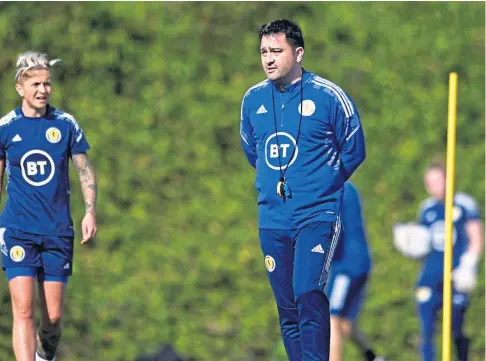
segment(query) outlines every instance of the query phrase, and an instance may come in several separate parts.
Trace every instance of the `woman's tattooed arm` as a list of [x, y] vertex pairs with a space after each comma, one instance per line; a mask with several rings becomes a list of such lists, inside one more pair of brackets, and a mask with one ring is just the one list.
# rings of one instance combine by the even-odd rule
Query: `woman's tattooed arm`
[[86, 207], [86, 212], [96, 216], [96, 208], [97, 188], [96, 177], [94, 169], [92, 165], [88, 159], [86, 153], [80, 153], [72, 156], [73, 163], [79, 174], [80, 178], [81, 187]]

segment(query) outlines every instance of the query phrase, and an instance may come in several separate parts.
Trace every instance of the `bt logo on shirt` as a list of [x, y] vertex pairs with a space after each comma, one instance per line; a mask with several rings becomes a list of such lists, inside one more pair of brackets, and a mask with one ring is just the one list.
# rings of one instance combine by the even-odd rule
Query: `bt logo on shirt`
[[[437, 251], [442, 252], [444, 251], [446, 233], [445, 230], [445, 220], [439, 220], [435, 222], [430, 226], [432, 248]], [[457, 238], [457, 231], [455, 227], [453, 227], [452, 231], [452, 245], [455, 245]]]
[[[290, 134], [283, 132], [278, 132], [275, 134], [273, 134], [268, 137], [265, 144], [265, 159], [267, 164], [270, 168], [275, 170], [279, 170], [281, 165], [282, 169], [289, 167], [294, 163], [298, 155], [298, 147], [294, 138]], [[280, 165], [279, 162], [279, 156], [280, 158]], [[278, 142], [276, 141], [278, 136]]]
[[45, 151], [34, 149], [24, 154], [21, 159], [20, 163], [22, 172], [22, 176], [26, 182], [33, 186], [42, 186], [50, 182], [54, 176], [55, 170], [54, 162], [51, 156]]

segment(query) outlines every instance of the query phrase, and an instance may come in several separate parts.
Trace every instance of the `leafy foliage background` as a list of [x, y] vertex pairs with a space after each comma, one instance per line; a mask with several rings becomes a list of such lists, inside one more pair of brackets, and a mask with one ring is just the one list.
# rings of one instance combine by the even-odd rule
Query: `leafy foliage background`
[[[0, 111], [3, 115], [19, 104], [13, 81], [17, 54], [29, 49], [42, 50], [64, 61], [56, 72], [52, 105], [73, 114], [82, 126], [93, 149], [89, 152], [99, 176], [98, 220], [100, 232], [96, 243], [86, 248], [76, 244], [74, 274], [70, 282], [60, 360], [130, 361], [161, 343], [173, 343], [178, 351], [199, 361], [284, 361], [276, 313], [258, 242], [253, 169], [247, 163], [241, 149], [238, 130], [241, 100], [247, 88], [263, 79], [258, 50], [257, 26], [277, 18], [288, 17], [301, 24], [307, 45], [304, 66], [342, 86], [358, 104], [367, 140], [368, 158], [352, 179], [362, 192], [374, 267], [360, 324], [378, 350], [396, 361], [418, 361], [418, 326], [413, 299], [413, 287], [420, 265], [399, 255], [391, 245], [391, 229], [394, 222], [414, 219], [420, 201], [426, 197], [422, 182], [422, 171], [434, 154], [446, 152], [448, 73], [457, 70], [459, 78], [456, 172], [456, 187], [476, 197], [484, 214], [485, 3], [451, 2], [412, 3], [244, 2], [100, 2], [96, 3], [54, 2], [0, 2], [0, 87], [2, 91]], [[472, 338], [472, 361], [484, 360], [485, 348], [484, 264], [480, 266], [480, 284], [473, 293], [465, 327]], [[3, 277], [0, 283], [0, 360], [11, 359], [11, 313], [7, 285]], [[83, 216], [82, 199], [76, 176], [72, 171], [72, 210], [77, 225]], [[358, 352], [348, 345], [346, 360], [359, 360]]]

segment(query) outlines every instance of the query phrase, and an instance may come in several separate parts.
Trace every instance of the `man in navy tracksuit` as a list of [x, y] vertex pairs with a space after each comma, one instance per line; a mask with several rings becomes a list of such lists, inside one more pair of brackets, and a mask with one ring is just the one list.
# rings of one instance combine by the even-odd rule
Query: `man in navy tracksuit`
[[258, 194], [260, 240], [268, 275], [276, 300], [280, 321], [283, 341], [290, 361], [329, 361], [330, 324], [329, 303], [324, 291], [333, 253], [339, 239], [341, 226], [340, 211], [344, 183], [365, 159], [365, 142], [358, 112], [351, 99], [341, 88], [329, 81], [303, 69], [301, 64], [304, 53], [304, 43], [301, 30], [297, 25], [287, 20], [275, 20], [261, 27], [259, 31], [261, 59], [267, 79], [250, 88], [245, 94], [242, 105], [240, 131], [242, 145], [250, 164], [256, 168], [255, 184]]

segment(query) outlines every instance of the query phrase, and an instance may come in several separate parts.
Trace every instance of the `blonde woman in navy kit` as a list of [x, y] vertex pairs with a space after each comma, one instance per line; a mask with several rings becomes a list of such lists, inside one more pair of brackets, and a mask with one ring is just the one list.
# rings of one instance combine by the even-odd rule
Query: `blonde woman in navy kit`
[[[97, 192], [95, 172], [86, 155], [89, 146], [82, 131], [74, 117], [49, 105], [49, 97], [51, 93], [51, 69], [60, 59], [50, 60], [46, 54], [35, 52], [25, 52], [18, 57], [15, 88], [22, 100], [22, 105], [0, 118], [0, 178], [1, 182], [6, 169], [8, 199], [0, 216], [0, 247], [2, 254], [2, 265], [8, 281], [12, 304], [13, 320], [13, 345], [16, 361], [54, 361], [61, 334], [61, 325], [65, 292], [68, 278], [72, 273], [74, 230], [70, 212], [69, 165], [70, 157], [79, 173], [86, 209], [82, 224], [83, 244], [93, 239], [96, 233], [96, 196]], [[36, 283], [39, 294], [41, 322], [37, 332], [34, 322]]]

